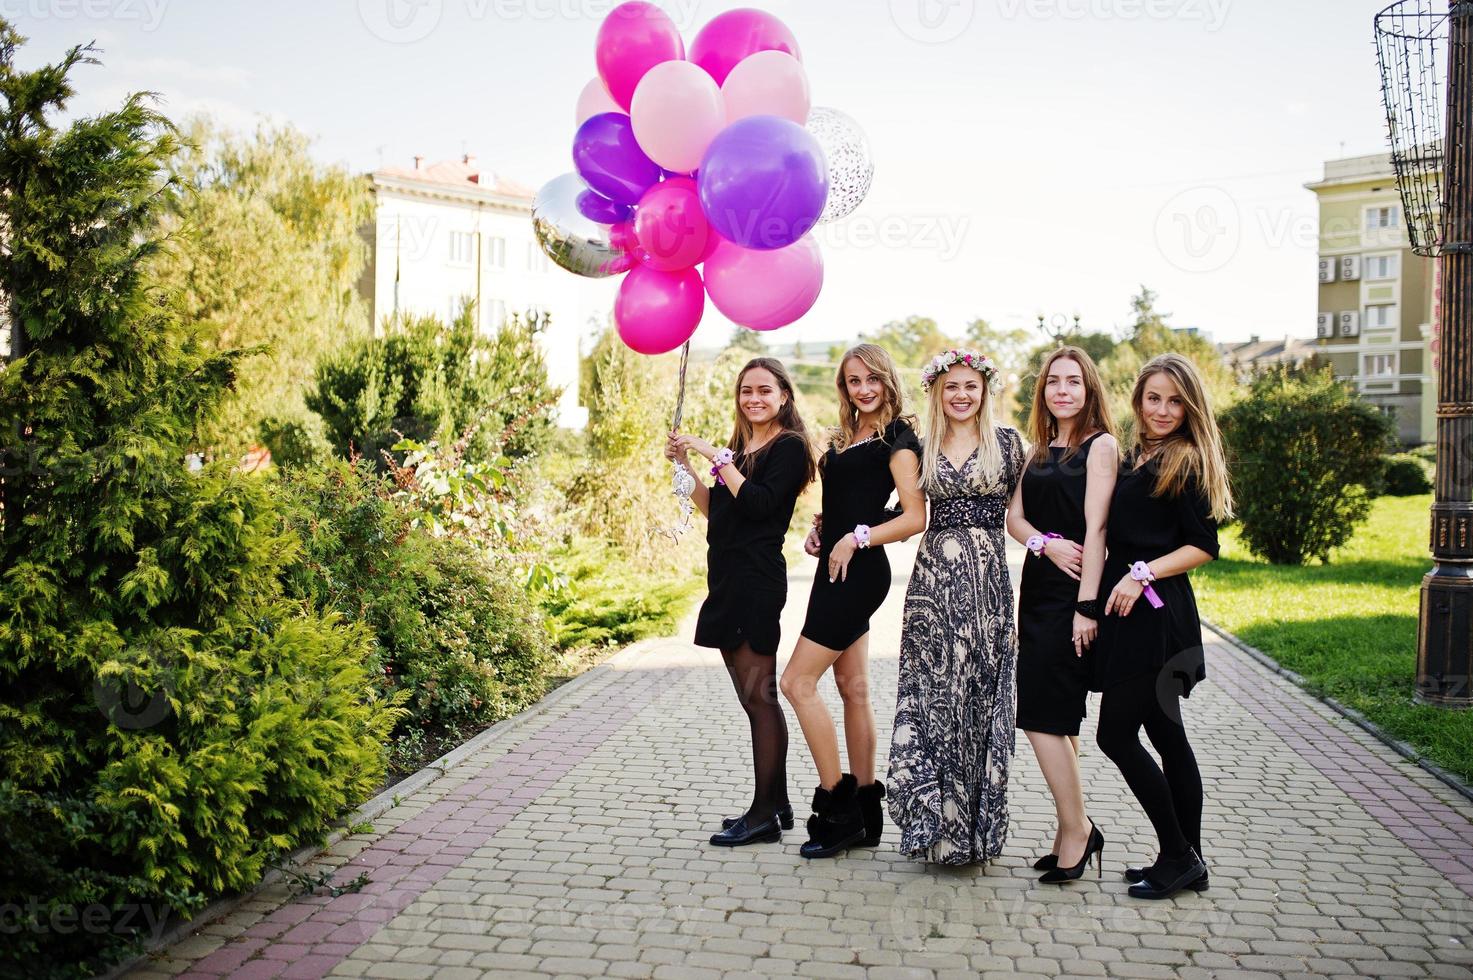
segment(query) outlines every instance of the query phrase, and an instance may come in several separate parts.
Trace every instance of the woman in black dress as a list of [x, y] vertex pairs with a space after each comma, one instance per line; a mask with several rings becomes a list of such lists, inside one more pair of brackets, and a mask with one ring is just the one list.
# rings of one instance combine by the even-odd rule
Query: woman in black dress
[[[1206, 674], [1200, 622], [1188, 573], [1218, 556], [1217, 525], [1232, 513], [1232, 501], [1220, 435], [1201, 381], [1191, 362], [1177, 354], [1164, 354], [1144, 365], [1132, 393], [1136, 435], [1116, 483], [1110, 507], [1104, 582], [1115, 583], [1106, 601], [1096, 648], [1095, 682], [1103, 694], [1097, 733], [1098, 746], [1116, 764], [1151, 821], [1160, 843], [1157, 861], [1147, 868], [1126, 870], [1132, 897], [1162, 899], [1186, 887], [1205, 890], [1208, 879], [1201, 853], [1202, 781], [1185, 729], [1180, 702]], [[1161, 759], [1160, 767], [1138, 740], [1142, 726]]]
[[[823, 485], [822, 512], [807, 547], [819, 560], [801, 636], [782, 676], [781, 689], [797, 715], [820, 777], [802, 856], [827, 857], [853, 845], [876, 846], [881, 838], [883, 785], [875, 779], [874, 760], [877, 744], [867, 668], [869, 621], [888, 593], [892, 573], [882, 545], [904, 540], [925, 528], [925, 501], [919, 486], [919, 446], [904, 407], [898, 372], [888, 352], [874, 344], [861, 344], [844, 353], [837, 378], [840, 423], [821, 462]], [[817, 691], [818, 681], [831, 666], [844, 707], [845, 740], [852, 774], [842, 772], [835, 724]], [[886, 521], [885, 504], [897, 489], [903, 513]]]
[[1017, 689], [1017, 727], [1027, 735], [1055, 802], [1058, 824], [1051, 852], [1034, 863], [1043, 883], [1060, 883], [1080, 878], [1091, 856], [1101, 852], [1105, 838], [1087, 817], [1078, 762], [1078, 736], [1091, 678], [1087, 653], [1097, 631], [1100, 614], [1098, 591], [1105, 560], [1105, 520], [1119, 465], [1119, 452], [1104, 388], [1093, 360], [1078, 347], [1065, 346], [1049, 354], [1042, 365], [1030, 412], [1032, 453], [1009, 510], [1008, 532], [1034, 554], [1024, 564], [1019, 595]]
[[[786, 600], [786, 564], [783, 555], [784, 538], [799, 494], [816, 474], [806, 427], [796, 410], [793, 385], [781, 362], [765, 357], [751, 360], [737, 377], [735, 429], [727, 447], [719, 450], [699, 437], [671, 435], [666, 454], [697, 477], [693, 500], [708, 520], [708, 595], [698, 615], [695, 644], [719, 649], [750, 724], [756, 782], [751, 807], [710, 839], [715, 846], [733, 846], [777, 840], [792, 820], [786, 782], [787, 727], [776, 693], [775, 660], [780, 641], [780, 615]], [[708, 488], [688, 461], [692, 449], [710, 461], [715, 486]]]

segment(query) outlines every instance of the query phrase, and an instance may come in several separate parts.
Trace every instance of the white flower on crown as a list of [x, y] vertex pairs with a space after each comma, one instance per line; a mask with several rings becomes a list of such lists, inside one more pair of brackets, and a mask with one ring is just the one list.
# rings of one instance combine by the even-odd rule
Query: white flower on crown
[[936, 355], [923, 370], [922, 383], [924, 389], [929, 390], [939, 376], [947, 371], [955, 364], [963, 364], [973, 368], [983, 375], [990, 393], [995, 395], [1001, 392], [1003, 385], [1003, 379], [994, 362], [987, 355], [965, 349], [953, 348]]

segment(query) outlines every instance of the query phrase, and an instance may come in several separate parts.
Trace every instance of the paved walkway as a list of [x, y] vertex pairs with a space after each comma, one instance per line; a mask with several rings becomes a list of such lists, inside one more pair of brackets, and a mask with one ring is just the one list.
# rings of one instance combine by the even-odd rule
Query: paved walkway
[[[1208, 642], [1210, 680], [1186, 705], [1208, 790], [1204, 833], [1213, 888], [1161, 904], [1128, 899], [1120, 869], [1155, 855], [1151, 828], [1086, 730], [1083, 765], [1091, 814], [1107, 836], [1106, 875], [1063, 888], [1038, 886], [1029, 865], [1051, 838], [1052, 810], [1026, 741], [1020, 736], [1010, 789], [1012, 824], [1006, 856], [986, 869], [941, 870], [898, 856], [891, 826], [881, 847], [809, 864], [796, 854], [815, 776], [792, 718], [791, 790], [800, 825], [780, 843], [725, 851], [705, 843], [722, 816], [740, 811], [748, 793], [746, 725], [715, 654], [672, 639], [628, 649], [375, 821], [375, 832], [342, 841], [320, 859], [345, 881], [365, 869], [373, 880], [357, 894], [292, 900], [283, 886], [263, 890], [225, 918], [208, 924], [130, 977], [472, 977], [494, 974], [679, 978], [764, 975], [847, 977], [1017, 976], [1209, 977], [1221, 974], [1473, 977], [1473, 804], [1224, 643]], [[882, 761], [890, 730], [903, 576], [873, 625], [872, 656]], [[798, 635], [807, 587], [806, 568], [795, 571], [784, 629], [788, 643]]]

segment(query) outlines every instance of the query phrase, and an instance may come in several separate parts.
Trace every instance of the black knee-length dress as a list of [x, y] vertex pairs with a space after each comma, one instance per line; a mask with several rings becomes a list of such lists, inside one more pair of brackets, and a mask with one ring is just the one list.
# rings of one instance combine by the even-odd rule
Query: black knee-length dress
[[[1153, 586], [1164, 606], [1155, 610], [1142, 594], [1128, 616], [1104, 615], [1095, 647], [1094, 689], [1102, 691], [1148, 674], [1156, 674], [1158, 693], [1188, 697], [1194, 685], [1206, 677], [1200, 619], [1188, 574], [1159, 579]], [[1107, 541], [1108, 554], [1101, 582], [1101, 603], [1136, 561], [1152, 561], [1189, 544], [1215, 557], [1219, 556], [1218, 527], [1206, 495], [1195, 481], [1176, 497], [1153, 496], [1159, 472], [1155, 458], [1136, 468], [1134, 453], [1125, 459], [1116, 483], [1109, 514]]]
[[708, 547], [708, 594], [699, 612], [694, 643], [729, 651], [747, 643], [755, 653], [775, 655], [780, 645], [780, 616], [787, 597], [787, 576], [783, 545], [797, 499], [807, 481], [809, 461], [807, 442], [795, 433], [783, 433], [756, 452], [750, 460], [736, 460], [746, 477], [736, 496], [723, 484], [711, 488], [707, 533]]
[[870, 630], [869, 620], [885, 599], [891, 583], [891, 570], [882, 545], [855, 551], [843, 580], [830, 583], [826, 566], [834, 546], [860, 523], [875, 528], [886, 520], [885, 506], [896, 486], [890, 468], [891, 455], [904, 449], [919, 455], [919, 442], [907, 420], [891, 420], [881, 437], [859, 442], [840, 453], [831, 445], [821, 462], [823, 527], [818, 570], [811, 590], [802, 636], [830, 650], [844, 650]]
[[[1092, 652], [1077, 655], [1073, 643], [1072, 625], [1080, 584], [1047, 558], [1030, 555], [1025, 559], [1019, 593], [1017, 696], [1017, 728], [1027, 731], [1073, 736], [1079, 734], [1092, 674]], [[1097, 434], [1084, 441], [1074, 454], [1065, 459], [1068, 447], [1047, 447], [1048, 459], [1032, 461], [1022, 476], [1023, 517], [1041, 533], [1052, 532], [1083, 546], [1087, 529], [1084, 507], [1087, 484], [1087, 459]]]

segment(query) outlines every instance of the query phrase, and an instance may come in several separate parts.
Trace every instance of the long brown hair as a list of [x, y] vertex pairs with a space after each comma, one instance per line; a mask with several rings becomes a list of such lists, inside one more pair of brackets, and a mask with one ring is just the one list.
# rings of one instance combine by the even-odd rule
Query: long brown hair
[[861, 343], [846, 351], [840, 359], [835, 381], [839, 402], [839, 425], [831, 432], [831, 442], [836, 450], [842, 452], [854, 443], [858, 429], [859, 409], [849, 397], [845, 377], [847, 363], [852, 359], [856, 359], [880, 379], [885, 390], [885, 397], [877, 422], [877, 436], [882, 440], [890, 422], [897, 418], [905, 419], [914, 429], [915, 420], [906, 414], [903, 389], [895, 361], [886, 349], [876, 344]]
[[[1179, 354], [1167, 353], [1152, 359], [1141, 370], [1134, 387], [1131, 400], [1134, 417], [1133, 453], [1152, 448], [1158, 469], [1154, 496], [1174, 497], [1184, 492], [1193, 481], [1199, 482], [1215, 519], [1221, 521], [1233, 515], [1233, 502], [1220, 432], [1201, 378], [1191, 361]], [[1155, 374], [1166, 374], [1179, 389], [1185, 410], [1183, 422], [1176, 430], [1155, 445], [1144, 435], [1148, 431], [1143, 410], [1144, 386]]]
[[1029, 439], [1032, 444], [1032, 463], [1045, 463], [1049, 457], [1049, 446], [1058, 435], [1058, 422], [1047, 405], [1046, 382], [1052, 366], [1059, 360], [1071, 360], [1079, 365], [1085, 389], [1085, 403], [1076, 419], [1062, 461], [1067, 461], [1076, 454], [1085, 438], [1098, 432], [1105, 432], [1118, 439], [1118, 435], [1108, 403], [1108, 395], [1101, 380], [1097, 366], [1087, 352], [1075, 346], [1066, 345], [1058, 348], [1046, 357], [1038, 373], [1029, 418]]
[[757, 454], [750, 459], [743, 454], [753, 435], [753, 428], [741, 409], [741, 389], [746, 375], [754, 369], [766, 369], [775, 379], [785, 399], [776, 419], [779, 426], [784, 431], [766, 444], [760, 452], [769, 447], [786, 433], [794, 434], [803, 441], [807, 463], [807, 474], [805, 485], [816, 477], [816, 466], [810, 434], [796, 406], [794, 385], [784, 365], [778, 359], [763, 356], [752, 359], [739, 371], [734, 388], [735, 410], [735, 426], [727, 446], [736, 454], [738, 467], [746, 475]]

